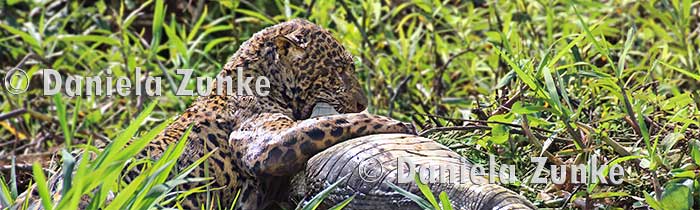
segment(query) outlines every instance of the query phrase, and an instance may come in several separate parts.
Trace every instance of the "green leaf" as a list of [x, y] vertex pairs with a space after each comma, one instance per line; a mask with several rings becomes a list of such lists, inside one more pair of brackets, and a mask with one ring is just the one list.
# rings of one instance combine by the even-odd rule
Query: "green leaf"
[[517, 75], [515, 71], [511, 70], [504, 76], [500, 79], [499, 80], [498, 84], [493, 88], [495, 89], [500, 89], [510, 84], [511, 81], [517, 77]]
[[200, 13], [200, 17], [198, 20], [192, 28], [187, 38], [187, 41], [190, 42], [194, 39], [195, 35], [198, 33], [200, 28], [202, 24], [206, 18], [208, 13], [208, 6], [204, 6], [204, 8], [201, 14]]
[[63, 181], [62, 196], [66, 196], [68, 192], [71, 188], [72, 181], [73, 179], [72, 177], [74, 169], [75, 163], [75, 159], [65, 148], [61, 150], [61, 151], [63, 162], [62, 171], [63, 169]]
[[241, 190], [240, 188], [237, 192], [233, 202], [229, 209], [229, 210], [233, 210], [233, 209], [237, 203], [239, 197], [241, 192]]
[[616, 74], [617, 79], [622, 79], [622, 73], [625, 68], [626, 58], [629, 51], [634, 41], [634, 36], [636, 33], [636, 28], [633, 23], [631, 28], [628, 30], [627, 37], [624, 43], [624, 46], [623, 51], [620, 57], [619, 56], [618, 67]]
[[[125, 28], [129, 28], [133, 22], [135, 20], [143, 14], [142, 11], [144, 9], [150, 5], [152, 2], [153, 4], [153, 0], [148, 0], [148, 1], [140, 3], [140, 7], [132, 11], [127, 17], [123, 19], [122, 27]], [[125, 7], [121, 7], [120, 10], [121, 10]], [[122, 12], [124, 11], [119, 11]]]
[[354, 193], [353, 195], [342, 202], [336, 205], [329, 209], [334, 210], [340, 210], [344, 208], [346, 206], [353, 200], [356, 195]]
[[244, 15], [253, 17], [258, 19], [259, 20], [271, 25], [276, 24], [276, 21], [273, 20], [269, 18], [264, 14], [263, 14], [253, 11], [250, 10], [237, 8], [235, 11]]
[[397, 186], [390, 182], [386, 182], [387, 185], [399, 193], [413, 201], [422, 209], [430, 209], [430, 203], [421, 197], [416, 195]]
[[[562, 49], [557, 49], [557, 51], [560, 51], [550, 60], [548, 67], [550, 68], [554, 67], [555, 63], [556, 65], [560, 59], [569, 52], [569, 50], [575, 47], [579, 42], [585, 38], [586, 37], [582, 34], [579, 34], [575, 39], [571, 41]], [[552, 48], [554, 46], [553, 44]]]
[[600, 53], [605, 57], [607, 62], [611, 64], [611, 68], [616, 72], [617, 72], [615, 65], [613, 65], [612, 61], [610, 58], [609, 53], [609, 49], [601, 44], [592, 33], [591, 30], [598, 26], [597, 25], [597, 24], [591, 27], [589, 27], [587, 23], [584, 21], [579, 12], [574, 4], [574, 2], [570, 2], [571, 6], [571, 7], [574, 11], [578, 19], [581, 26], [585, 33], [587, 38], [590, 39], [594, 46], [596, 50]]
[[[691, 10], [692, 6], [691, 6], [693, 1], [691, 0], [683, 0], [681, 8], [681, 14], [683, 19], [686, 20], [686, 25], [689, 18], [691, 13]], [[688, 27], [686, 26], [688, 25], [684, 26], [682, 27]]]
[[[508, 139], [510, 134], [509, 132], [509, 128], [505, 125], [497, 123], [488, 123], [488, 126], [491, 127], [491, 136], [490, 141], [496, 144], [503, 145]], [[495, 122], [510, 123], [514, 120], [514, 116], [511, 114], [502, 114], [500, 115], [494, 115], [489, 118], [488, 121]]]
[[610, 169], [614, 166], [619, 164], [622, 162], [629, 160], [637, 159], [641, 159], [645, 157], [641, 156], [638, 156], [634, 155], [635, 156], [628, 156], [620, 157], [616, 158], [608, 163], [606, 167], [603, 169], [602, 173], [607, 176], [609, 173]]
[[40, 48], [40, 42], [27, 33], [7, 25], [0, 23], [0, 27], [1, 27], [6, 30], [12, 34], [19, 36], [22, 40], [31, 46], [36, 49]]
[[700, 74], [696, 74], [684, 69], [674, 66], [663, 61], [659, 60], [659, 64], [660, 63], [666, 66], [687, 76], [698, 81], [700, 81]]
[[[176, 160], [166, 159], [159, 159], [157, 163], [146, 171], [146, 173], [148, 176], [142, 184], [136, 185], [128, 185], [125, 189], [125, 191], [130, 190], [132, 188], [140, 190], [133, 194], [134, 191], [129, 191], [133, 193], [126, 193], [117, 195], [117, 197], [125, 195], [128, 202], [124, 203], [124, 206], [114, 206], [120, 209], [128, 208], [131, 209], [144, 209], [140, 203], [145, 202], [153, 201], [157, 195], [152, 195], [155, 197], [149, 200], [145, 198], [152, 192], [157, 193], [158, 192], [152, 190], [155, 184], [163, 181], [161, 180], [169, 175], [171, 169], [175, 166]], [[167, 149], [172, 150], [175, 148], [171, 147]], [[114, 200], [117, 200], [116, 196]]]
[[[173, 190], [176, 186], [184, 183], [201, 181], [202, 180], [207, 180], [206, 178], [198, 179], [190, 179], [186, 177], [193, 169], [200, 165], [203, 161], [207, 160], [214, 151], [211, 151], [200, 158], [193, 163], [176, 177], [168, 181], [165, 178], [171, 177], [170, 172], [174, 165], [170, 165], [164, 169], [163, 173], [158, 176], [154, 176], [147, 184], [147, 186], [152, 186], [148, 192], [144, 194], [145, 190], [140, 191], [136, 197], [136, 201], [132, 206], [132, 208], [144, 209], [150, 209], [155, 206], [158, 202], [165, 198], [168, 193]], [[189, 126], [177, 143], [173, 148], [169, 148], [165, 151], [163, 156], [151, 167], [159, 167], [162, 165], [167, 165], [168, 162], [176, 162], [178, 158], [183, 152], [185, 146], [192, 126]], [[133, 155], [142, 150], [148, 143], [148, 139], [152, 139], [168, 126], [171, 121], [166, 121], [156, 128], [140, 138], [134, 145], [126, 149], [134, 149]]]
[[71, 137], [75, 136], [76, 126], [77, 126], [81, 123], [79, 120], [78, 116], [80, 112], [82, 103], [82, 97], [77, 97], [73, 109], [73, 114], [70, 122], [71, 124], [69, 128], [70, 135]]
[[59, 121], [60, 126], [63, 132], [64, 137], [66, 146], [69, 150], [71, 148], [72, 144], [72, 140], [71, 133], [69, 129], [67, 118], [66, 107], [62, 99], [62, 94], [59, 93], [54, 95], [54, 102], [56, 106], [56, 110]]
[[492, 128], [491, 130], [492, 136], [489, 140], [494, 143], [500, 145], [505, 144], [503, 143], [507, 142], [509, 136], [509, 132], [506, 126], [504, 125], [498, 124], [494, 124], [490, 127]]
[[46, 177], [41, 166], [42, 165], [37, 162], [36, 161], [33, 165], [33, 175], [36, 182], [37, 189], [41, 200], [41, 202], [44, 208], [49, 210], [53, 209], [52, 200], [48, 187], [48, 185]]
[[531, 74], [527, 73], [521, 69], [519, 65], [512, 61], [509, 56], [496, 47], [493, 47], [494, 51], [496, 51], [507, 64], [511, 67], [513, 71], [515, 71], [518, 76], [530, 89], [534, 90], [538, 90], [540, 89], [535, 80], [531, 75]]
[[679, 140], [685, 139], [685, 135], [681, 133], [668, 133], [661, 142], [662, 149], [666, 149], [664, 151], [664, 153], [669, 151]]
[[318, 208], [318, 207], [325, 198], [329, 196], [332, 191], [336, 189], [338, 185], [348, 177], [346, 176], [345, 176], [341, 178], [313, 197], [301, 210], [313, 210]]
[[661, 203], [658, 202], [653, 196], [646, 192], [643, 192], [645, 196], [645, 200], [648, 205], [653, 209], [664, 209]]
[[76, 42], [90, 42], [103, 43], [109, 45], [116, 46], [120, 46], [120, 44], [119, 40], [110, 37], [95, 35], [58, 35], [56, 38], [57, 40], [69, 42], [71, 41]]
[[[120, 192], [104, 210], [112, 210], [125, 209], [128, 205], [131, 197], [139, 190], [143, 190], [144, 185], [147, 184], [149, 180], [152, 180], [153, 176], [149, 176], [139, 175]], [[159, 168], [151, 168], [146, 172], [149, 174], [157, 175], [161, 173], [167, 167], [174, 162], [170, 162], [170, 164], [164, 165]]]
[[692, 140], [691, 143], [692, 147], [691, 152], [691, 156], [696, 165], [700, 165], [700, 141], [696, 140]]
[[673, 110], [679, 108], [684, 108], [693, 103], [693, 99], [691, 97], [689, 92], [685, 92], [687, 93], [680, 94], [673, 97], [669, 99], [665, 100], [661, 108], [661, 109], [666, 111]]
[[[650, 135], [645, 121], [643, 117], [642, 111], [641, 104], [636, 104], [636, 106], [634, 107], [636, 114], [637, 121], [648, 151], [650, 155], [656, 155], [656, 142], [652, 146], [650, 139]], [[654, 161], [652, 161], [652, 170], [655, 170], [654, 165]]]
[[544, 67], [542, 71], [545, 80], [545, 84], [548, 91], [548, 94], [549, 102], [558, 113], [555, 113], [561, 115], [565, 115], [564, 108], [561, 103], [558, 92], [556, 84], [555, 84], [549, 68], [548, 67]]
[[158, 46], [160, 46], [160, 43], [162, 28], [165, 16], [164, 0], [156, 0], [154, 11], [154, 13], [152, 23], [152, 31], [153, 37], [150, 44], [151, 48], [149, 57], [155, 56], [157, 52]]
[[443, 210], [453, 210], [453, 208], [448, 196], [447, 197], [447, 193], [443, 191], [439, 195], [439, 199], [440, 199]]
[[[421, 182], [419, 173], [414, 176], [414, 180], [418, 187], [421, 192], [424, 196], [430, 203], [434, 208], [435, 209], [440, 209], [435, 197], [430, 189], [427, 184]], [[428, 176], [427, 173], [426, 176]]]
[[520, 101], [518, 101], [514, 103], [511, 109], [512, 114], [513, 113], [520, 114], [529, 114], [538, 113], [544, 110], [545, 108], [541, 106], [530, 106], [522, 105], [524, 104]]
[[[155, 194], [158, 192], [151, 189], [159, 183], [165, 183], [172, 169], [176, 164], [184, 149], [187, 144], [187, 138], [191, 131], [192, 125], [190, 125], [182, 135], [176, 145], [171, 145], [153, 165], [150, 169], [159, 168], [153, 173], [147, 173], [149, 177], [136, 195], [133, 204], [129, 205], [130, 208], [145, 209], [149, 209], [145, 206], [152, 206], [156, 200], [162, 199], [161, 195]], [[198, 161], [206, 160], [213, 151], [202, 157]], [[175, 179], [185, 179], [184, 176]], [[173, 188], [168, 188], [165, 193]], [[176, 181], [172, 184], [179, 183], [179, 181]], [[147, 198], [150, 193], [151, 197]], [[190, 171], [185, 172], [189, 173]]]
[[175, 53], [182, 56], [187, 60], [189, 56], [188, 51], [185, 44], [181, 38], [179, 37], [175, 31], [175, 28], [171, 28], [166, 23], [163, 27], [165, 31], [168, 38], [168, 42], [172, 48], [171, 49], [171, 53], [173, 49], [175, 49]]
[[[145, 108], [131, 123], [116, 139], [104, 150], [110, 149], [114, 149], [124, 151], [123, 148], [136, 133], [141, 124], [151, 113], [158, 101], [154, 101]], [[120, 153], [110, 154], [102, 157], [105, 159], [98, 159], [96, 163], [93, 167], [95, 169], [99, 168], [103, 164], [110, 164], [114, 162], [114, 160], [123, 159], [124, 153]]]
[[596, 199], [614, 197], [621, 197], [628, 196], [629, 194], [625, 192], [598, 192], [590, 195], [591, 200], [592, 199]]
[[12, 157], [11, 160], [12, 167], [10, 171], [10, 192], [13, 197], [19, 196], [18, 195], [18, 190], [17, 181], [18, 175], [17, 177], [16, 161], [16, 157]]
[[696, 174], [694, 170], [693, 170], [674, 169], [671, 172], [673, 178], [685, 178], [694, 179], [696, 176]]
[[213, 48], [218, 45], [222, 43], [227, 43], [231, 42], [236, 41], [236, 38], [234, 37], [220, 37], [222, 38], [217, 38], [212, 40], [208, 42], [203, 51], [204, 53], [208, 53]]
[[690, 209], [693, 205], [693, 179], [681, 179], [683, 180], [674, 181], [667, 183], [665, 186], [664, 192], [662, 194], [662, 198], [660, 202], [662, 206], [666, 209]]
[[14, 203], [14, 200], [9, 188], [7, 184], [5, 181], [4, 177], [0, 175], [0, 205], [7, 207]]

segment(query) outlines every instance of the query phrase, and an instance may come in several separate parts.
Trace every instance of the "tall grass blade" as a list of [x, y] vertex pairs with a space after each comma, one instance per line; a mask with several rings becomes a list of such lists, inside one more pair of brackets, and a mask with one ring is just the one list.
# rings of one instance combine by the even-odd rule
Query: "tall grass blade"
[[17, 197], [19, 193], [18, 192], [17, 178], [16, 161], [16, 157], [13, 156], [11, 159], [11, 163], [10, 180], [10, 189], [11, 195], [13, 198]]
[[318, 207], [325, 198], [329, 196], [331, 192], [333, 192], [338, 185], [345, 180], [348, 176], [347, 175], [339, 179], [328, 187], [313, 197], [305, 206], [300, 209], [303, 210], [314, 210], [318, 208]]
[[430, 189], [427, 184], [421, 182], [420, 178], [418, 174], [417, 173], [414, 177], [414, 180], [422, 194], [425, 196], [432, 206], [436, 209], [440, 209], [440, 208], [435, 198], [435, 197]]
[[62, 149], [61, 152], [62, 154], [63, 164], [62, 168], [63, 172], [63, 179], [62, 196], [66, 196], [71, 188], [73, 178], [72, 177], [74, 169], [75, 163], [75, 159], [66, 149]]
[[7, 184], [6, 182], [5, 184], [5, 176], [4, 178], [1, 174], [0, 177], [0, 205], [4, 207], [8, 207], [15, 202], [14, 201], [13, 196], [12, 196], [9, 188]]
[[402, 195], [408, 198], [413, 201], [422, 209], [431, 209], [431, 205], [429, 201], [427, 201], [421, 197], [403, 189], [400, 187], [390, 182], [386, 182], [387, 185]]
[[64, 134], [65, 143], [67, 148], [70, 149], [72, 145], [72, 139], [70, 130], [68, 124], [67, 119], [66, 106], [62, 98], [62, 94], [57, 94], [55, 95], [54, 96], [54, 102], [56, 106], [56, 110], [58, 117], [60, 126]]
[[33, 175], [36, 182], [37, 189], [44, 209], [50, 210], [53, 209], [53, 201], [47, 185], [47, 180], [45, 175], [41, 166], [42, 165], [37, 162], [36, 161], [33, 165]]
[[356, 195], [352, 195], [352, 196], [348, 198], [342, 202], [330, 208], [330, 210], [340, 210], [344, 208], [346, 206], [354, 199]]
[[628, 54], [631, 47], [634, 42], [634, 38], [636, 33], [636, 28], [634, 25], [628, 30], [627, 37], [624, 43], [624, 47], [621, 55], [619, 58], [618, 64], [618, 68], [616, 74], [617, 79], [622, 79], [622, 73], [625, 68], [626, 59]]
[[441, 192], [439, 195], [439, 199], [440, 199], [443, 210], [453, 210], [453, 208], [448, 196], [446, 192]]

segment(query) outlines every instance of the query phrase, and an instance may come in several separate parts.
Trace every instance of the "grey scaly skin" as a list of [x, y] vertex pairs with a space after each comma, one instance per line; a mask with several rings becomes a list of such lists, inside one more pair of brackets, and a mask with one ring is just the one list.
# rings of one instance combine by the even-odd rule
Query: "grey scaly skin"
[[[390, 182], [417, 195], [422, 195], [415, 183], [397, 184], [397, 174], [398, 158], [406, 158], [421, 166], [438, 165], [453, 166], [458, 167], [463, 163], [470, 170], [471, 164], [458, 154], [441, 145], [433, 140], [409, 134], [375, 134], [348, 140], [333, 146], [314, 156], [307, 163], [306, 169], [295, 177], [291, 186], [299, 186], [290, 193], [293, 200], [303, 200], [304, 197], [309, 198], [325, 189], [342, 177], [347, 176], [323, 203], [326, 208], [341, 202], [353, 195], [355, 199], [344, 209], [388, 209], [421, 209], [417, 204], [394, 190], [385, 183]], [[494, 184], [474, 184], [476, 183], [489, 183], [485, 177], [474, 177], [475, 179], [456, 184], [451, 183], [429, 184], [431, 191], [436, 195], [445, 190], [454, 208], [463, 210], [472, 209], [535, 209], [535, 206], [523, 197], [501, 186]], [[382, 163], [366, 165], [363, 171], [358, 169], [369, 161]], [[361, 175], [361, 173], [369, 174], [381, 172], [381, 176], [376, 174], [369, 177]], [[366, 167], [376, 167], [370, 169]]]
[[[444, 146], [430, 139], [410, 134], [375, 134], [351, 139], [333, 146], [314, 156], [308, 161], [305, 170], [295, 177], [291, 186], [296, 186], [290, 194], [292, 201], [307, 200], [327, 188], [341, 178], [346, 177], [332, 193], [323, 202], [322, 207], [328, 208], [355, 195], [352, 201], [345, 209], [369, 210], [394, 209], [421, 209], [415, 202], [397, 192], [385, 182], [390, 182], [417, 195], [422, 195], [415, 183], [397, 184], [397, 176], [398, 158], [403, 158], [424, 167], [434, 165], [452, 166], [458, 168], [462, 165], [466, 167], [466, 171], [470, 171], [472, 164], [458, 154]], [[429, 184], [431, 191], [436, 195], [443, 191], [447, 193], [454, 208], [462, 210], [475, 209], [536, 209], [536, 207], [523, 197], [501, 186], [494, 184], [487, 184], [488, 180], [483, 177], [477, 176], [459, 183], [444, 183]], [[314, 115], [332, 115], [337, 113], [319, 108], [314, 110]]]

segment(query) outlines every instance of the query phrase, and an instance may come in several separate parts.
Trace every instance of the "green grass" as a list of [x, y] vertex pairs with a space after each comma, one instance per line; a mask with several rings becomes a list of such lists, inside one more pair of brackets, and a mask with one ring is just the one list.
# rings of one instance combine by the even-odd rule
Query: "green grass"
[[[173, 71], [179, 68], [193, 68], [197, 76], [214, 76], [243, 41], [264, 27], [296, 17], [306, 18], [330, 30], [355, 57], [357, 73], [370, 100], [369, 112], [412, 122], [424, 130], [437, 127], [463, 126], [478, 128], [437, 133], [430, 136], [479, 164], [488, 161], [488, 154], [498, 154], [498, 162], [516, 165], [519, 181], [509, 186], [542, 207], [583, 208], [582, 204], [624, 209], [645, 206], [661, 209], [699, 208], [700, 194], [697, 171], [700, 164], [700, 91], [700, 2], [688, 0], [611, 1], [469, 1], [451, 2], [420, 0], [389, 3], [381, 0], [351, 1], [276, 0], [272, 1], [207, 1], [190, 5], [165, 4], [163, 0], [83, 3], [78, 2], [60, 3], [16, 0], [0, 2], [0, 64], [4, 73], [15, 66], [38, 78], [40, 69], [58, 69], [62, 75], [106, 76], [105, 69], [111, 69], [113, 77], [124, 76], [134, 77], [136, 68], [150, 75], [163, 77], [163, 95], [158, 97], [118, 96], [47, 97], [33, 84], [27, 93], [15, 95], [3, 90], [0, 96], [0, 113], [19, 113], [0, 120], [0, 166], [18, 165], [0, 170], [0, 205], [7, 206], [32, 183], [37, 183], [46, 206], [74, 207], [81, 195], [96, 192], [94, 207], [103, 206], [108, 190], [116, 191], [114, 207], [150, 207], [172, 203], [173, 189], [162, 189], [164, 182], [180, 183], [171, 169], [178, 147], [171, 148], [169, 157], [153, 162], [139, 180], [124, 186], [117, 172], [141, 159], [128, 162], [143, 144], [124, 145], [131, 138], [146, 139], [192, 102], [194, 97], [174, 96], [175, 85], [183, 79]], [[621, 186], [596, 184], [576, 185], [531, 184], [532, 156], [547, 156], [550, 163], [576, 164], [584, 162], [595, 153], [603, 163], [621, 163], [627, 176]], [[65, 167], [78, 169], [75, 174], [64, 173], [64, 198], [58, 201], [48, 200], [41, 177], [53, 153], [60, 153]], [[72, 161], [68, 154], [82, 149], [94, 155], [97, 159]], [[88, 173], [99, 173], [101, 179], [80, 179]], [[444, 201], [424, 194], [431, 206]], [[110, 151], [123, 147], [130, 148], [127, 153]], [[112, 146], [102, 150], [96, 148], [111, 142]]]

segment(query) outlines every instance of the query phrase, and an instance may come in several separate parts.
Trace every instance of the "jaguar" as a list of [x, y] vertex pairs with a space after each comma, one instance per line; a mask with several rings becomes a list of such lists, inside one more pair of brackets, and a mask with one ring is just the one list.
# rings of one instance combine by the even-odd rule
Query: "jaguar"
[[[144, 153], [155, 159], [159, 158], [169, 145], [174, 145], [191, 125], [191, 129], [184, 154], [178, 160], [178, 168], [184, 168], [206, 154], [212, 152], [206, 163], [192, 171], [191, 176], [198, 177], [213, 176], [211, 197], [219, 200], [219, 204], [227, 208], [233, 204], [234, 198], [239, 195], [234, 209], [263, 209], [286, 197], [291, 176], [303, 169], [305, 163], [313, 155], [339, 142], [361, 136], [384, 133], [416, 133], [412, 125], [389, 118], [361, 112], [367, 107], [368, 102], [357, 79], [352, 55], [333, 36], [330, 32], [306, 20], [295, 19], [263, 29], [244, 42], [224, 66], [217, 78], [233, 78], [213, 87], [209, 95], [200, 97], [183, 113], [148, 145]], [[266, 95], [241, 95], [231, 91], [235, 84], [229, 84], [241, 75], [247, 78], [267, 77], [271, 83]], [[313, 108], [318, 103], [327, 103], [340, 113], [347, 114], [310, 118]], [[206, 204], [205, 192], [188, 196], [182, 203], [186, 209], [199, 208]], [[190, 183], [180, 187], [186, 189], [198, 188], [198, 183]]]

